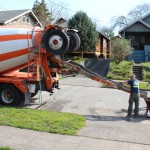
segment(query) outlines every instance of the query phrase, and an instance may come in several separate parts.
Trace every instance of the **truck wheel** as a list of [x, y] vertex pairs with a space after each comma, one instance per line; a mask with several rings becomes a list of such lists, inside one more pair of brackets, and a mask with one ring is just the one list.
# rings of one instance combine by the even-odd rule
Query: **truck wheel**
[[6, 85], [2, 85], [0, 88], [0, 102], [5, 105], [10, 106], [14, 106], [20, 104], [18, 103], [25, 99], [23, 97], [23, 93], [21, 93], [18, 89], [11, 85], [7, 84]]
[[45, 36], [44, 44], [47, 52], [52, 54], [55, 55], [59, 55], [64, 54], [67, 50], [69, 46], [69, 40], [67, 34], [61, 30], [51, 29], [53, 30], [48, 31]]
[[67, 51], [67, 52], [71, 52], [75, 51], [79, 49], [80, 45], [81, 41], [80, 43], [80, 38], [76, 32], [74, 31], [70, 31], [72, 30], [68, 31], [67, 30], [67, 34], [69, 37], [69, 44], [70, 42], [69, 47]]

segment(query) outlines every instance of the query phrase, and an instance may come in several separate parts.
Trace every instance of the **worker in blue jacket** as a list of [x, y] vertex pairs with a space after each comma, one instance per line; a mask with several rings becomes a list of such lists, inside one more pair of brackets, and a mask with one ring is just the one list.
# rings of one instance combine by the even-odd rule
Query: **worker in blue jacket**
[[135, 103], [134, 116], [134, 117], [138, 117], [139, 113], [139, 103], [140, 97], [139, 86], [139, 82], [136, 78], [134, 74], [132, 75], [130, 80], [126, 82], [129, 86], [130, 84], [130, 94], [129, 101], [128, 112], [127, 117], [130, 117], [132, 113], [133, 103]]

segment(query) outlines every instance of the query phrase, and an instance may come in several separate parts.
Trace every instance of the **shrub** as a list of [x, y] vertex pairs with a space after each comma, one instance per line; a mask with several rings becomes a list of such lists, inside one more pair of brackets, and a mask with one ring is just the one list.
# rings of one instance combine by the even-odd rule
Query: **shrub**
[[143, 75], [144, 79], [143, 80], [147, 82], [150, 82], [150, 62], [145, 62], [147, 63], [142, 63], [143, 71]]
[[107, 76], [109, 79], [121, 80], [128, 79], [129, 79], [132, 72], [132, 67], [134, 63], [135, 62], [129, 61], [123, 61], [119, 63], [118, 63], [114, 61], [112, 63], [111, 61], [109, 72]]
[[110, 42], [112, 43], [111, 48], [111, 57], [114, 61], [119, 62], [123, 61], [123, 59], [124, 61], [126, 57], [132, 53], [133, 49], [131, 46], [130, 41], [129, 41], [125, 39], [119, 38], [115, 38]]

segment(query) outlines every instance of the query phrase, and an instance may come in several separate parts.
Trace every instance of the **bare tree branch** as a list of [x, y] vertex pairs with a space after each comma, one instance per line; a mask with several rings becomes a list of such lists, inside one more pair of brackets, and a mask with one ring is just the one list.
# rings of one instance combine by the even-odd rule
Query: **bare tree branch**
[[139, 5], [135, 7], [130, 11], [129, 10], [128, 16], [132, 19], [138, 19], [142, 17], [146, 14], [150, 12], [150, 4], [142, 4], [144, 5]]
[[50, 22], [53, 23], [55, 23], [58, 19], [62, 17], [62, 18], [65, 17], [66, 19], [67, 13], [66, 11], [67, 11], [65, 7], [64, 8], [65, 5], [63, 1], [61, 0], [56, 0], [54, 3], [52, 0], [48, 0], [47, 4], [51, 14], [51, 18]]

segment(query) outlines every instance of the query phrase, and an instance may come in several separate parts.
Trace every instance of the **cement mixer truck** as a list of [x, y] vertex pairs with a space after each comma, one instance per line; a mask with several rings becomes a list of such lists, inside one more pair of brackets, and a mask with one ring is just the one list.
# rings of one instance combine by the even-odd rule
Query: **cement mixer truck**
[[[39, 81], [40, 83], [40, 89], [45, 91], [52, 92], [54, 88], [58, 88], [58, 80], [57, 73], [59, 73], [61, 69], [62, 62], [57, 56], [64, 54], [64, 53], [73, 51], [78, 49], [80, 45], [80, 39], [78, 35], [76, 30], [71, 30], [60, 27], [56, 25], [50, 25], [45, 28], [33, 27], [12, 27], [8, 26], [0, 27], [0, 102], [5, 105], [18, 105], [22, 100], [25, 103], [30, 100], [32, 96], [36, 94], [39, 88]], [[23, 69], [24, 67], [24, 71], [18, 71]]]
[[[80, 46], [80, 39], [78, 35], [76, 30], [63, 28], [56, 25], [50, 25], [45, 28], [33, 27], [10, 27], [8, 26], [0, 27], [0, 103], [11, 106], [17, 105], [21, 102], [28, 103], [33, 96], [40, 90], [49, 92], [53, 93], [54, 88], [59, 88], [59, 79], [57, 75], [62, 72], [62, 66], [66, 66], [77, 73], [83, 74], [84, 75], [91, 79], [109, 86], [113, 86], [113, 87], [129, 93], [130, 89], [129, 87], [116, 82], [106, 78], [96, 73], [90, 69], [85, 67], [70, 60], [64, 60], [60, 59], [60, 55], [77, 50]], [[141, 90], [140, 95], [145, 101], [147, 105], [147, 113], [150, 108], [147, 102], [148, 98], [147, 96], [147, 92]], [[93, 65], [93, 62], [87, 62], [90, 63]]]

